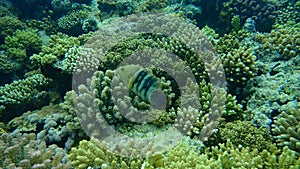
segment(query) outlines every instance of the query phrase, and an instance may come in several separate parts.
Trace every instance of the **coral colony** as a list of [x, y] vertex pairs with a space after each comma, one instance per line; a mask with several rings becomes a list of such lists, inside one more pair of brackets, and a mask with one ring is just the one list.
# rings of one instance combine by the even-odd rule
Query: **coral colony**
[[300, 2], [291, 0], [143, 0], [139, 1], [125, 0], [29, 0], [20, 1], [12, 0], [0, 0], [0, 168], [45, 169], [55, 168], [72, 169], [134, 169], [233, 168], [270, 168], [295, 169], [300, 168], [300, 80]]

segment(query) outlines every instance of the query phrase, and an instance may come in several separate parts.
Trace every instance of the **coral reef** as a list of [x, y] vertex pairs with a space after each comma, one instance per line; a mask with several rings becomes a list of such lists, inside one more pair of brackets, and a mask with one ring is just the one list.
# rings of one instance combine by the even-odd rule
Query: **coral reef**
[[26, 20], [26, 26], [34, 29], [38, 29], [40, 33], [42, 32], [48, 35], [52, 35], [58, 33], [58, 24], [56, 20], [55, 13], [51, 10], [46, 10], [48, 11], [43, 11], [41, 18], [32, 19]]
[[[13, 73], [14, 70], [20, 69], [21, 65], [19, 65], [8, 58], [9, 57], [5, 55], [4, 52], [0, 52], [0, 73], [6, 74], [9, 73]], [[0, 83], [1, 85], [3, 82]], [[5, 85], [5, 82], [4, 83]]]
[[9, 169], [18, 168], [28, 169], [35, 168], [54, 168], [59, 169], [57, 168], [67, 169], [71, 168], [71, 163], [68, 159], [66, 152], [62, 149], [57, 147], [56, 145], [46, 146], [45, 142], [36, 139], [36, 137], [34, 133], [28, 134], [24, 134], [14, 133], [12, 134], [1, 134], [0, 139], [0, 147], [1, 153], [0, 157], [1, 167]]
[[[64, 63], [67, 64], [72, 64], [68, 62], [64, 62], [65, 56], [69, 49], [72, 48], [76, 50], [71, 50], [76, 53], [77, 49], [80, 45], [80, 43], [79, 39], [75, 37], [71, 37], [67, 35], [62, 33], [59, 33], [55, 35], [52, 35], [47, 45], [43, 45], [42, 48], [41, 52], [39, 54], [35, 54], [30, 57], [30, 59], [33, 65], [37, 66], [41, 66], [42, 72], [45, 75], [52, 78], [58, 78], [64, 76], [65, 78], [66, 74], [70, 74], [70, 70], [68, 68], [72, 66], [70, 65], [63, 65]], [[70, 56], [70, 50], [68, 56], [69, 58]], [[76, 56], [71, 56], [74, 57]]]
[[257, 75], [258, 69], [256, 60], [257, 60], [256, 54], [253, 47], [251, 45], [244, 43], [250, 38], [251, 40], [251, 34], [244, 29], [237, 31], [233, 32], [224, 35], [218, 39], [213, 41], [212, 42], [216, 48], [216, 50], [220, 56], [224, 67], [227, 82], [229, 83], [228, 87], [231, 93], [239, 95], [243, 88], [249, 80]]
[[80, 41], [76, 38], [75, 37], [71, 37], [67, 35], [60, 33], [56, 34], [58, 35], [52, 35], [50, 40], [48, 44], [42, 46], [42, 50], [39, 54], [35, 54], [32, 56], [30, 58], [33, 63], [33, 64], [37, 65], [41, 64], [43, 66], [49, 64], [51, 65], [63, 59], [65, 54], [68, 50], [69, 48], [80, 45]]
[[298, 12], [300, 9], [300, 2], [298, 1], [294, 1], [289, 2], [277, 2], [278, 10], [278, 16], [276, 18], [276, 23], [283, 25], [283, 24], [290, 23], [299, 23], [299, 21], [300, 21]]
[[149, 12], [156, 12], [163, 11], [163, 9], [167, 7], [171, 2], [167, 0], [163, 0], [143, 1], [132, 1], [126, 0], [120, 1], [108, 0], [97, 0], [98, 7], [101, 11], [101, 17], [106, 18], [118, 16], [124, 16], [136, 13]]
[[212, 97], [217, 97], [214, 99], [220, 100], [224, 99], [225, 103], [224, 107], [219, 111], [221, 111], [220, 115], [224, 118], [229, 121], [231, 121], [235, 119], [243, 119], [242, 115], [243, 116], [244, 112], [242, 109], [242, 105], [238, 103], [237, 104], [236, 97], [229, 94], [226, 95], [226, 98], [219, 98], [218, 99], [219, 95], [214, 96], [213, 91], [211, 87], [211, 84], [207, 84], [204, 80], [199, 84], [199, 93], [200, 103], [202, 106], [200, 110], [200, 113], [198, 113], [197, 119], [194, 124], [191, 130], [188, 134], [191, 136], [195, 136], [199, 135], [202, 131], [201, 129], [204, 127], [205, 123], [209, 120], [207, 116], [210, 112], [211, 114], [211, 105], [212, 101], [214, 98]]
[[[15, 1], [0, 0], [0, 163], [0, 168], [130, 168], [138, 169], [177, 168], [300, 168], [299, 105], [299, 68], [300, 62], [299, 45], [299, 1], [277, 0], [213, 0], [209, 1], [193, 0], [144, 0], [140, 1], [122, 0], [33, 0]], [[148, 90], [146, 78], [139, 82], [136, 74], [132, 79], [132, 84], [142, 87], [141, 91], [133, 91], [129, 84], [122, 81], [117, 68], [128, 64], [141, 65], [151, 80], [157, 82], [157, 88], [167, 100], [164, 110], [158, 110], [152, 105], [148, 97], [143, 97], [142, 92]]]

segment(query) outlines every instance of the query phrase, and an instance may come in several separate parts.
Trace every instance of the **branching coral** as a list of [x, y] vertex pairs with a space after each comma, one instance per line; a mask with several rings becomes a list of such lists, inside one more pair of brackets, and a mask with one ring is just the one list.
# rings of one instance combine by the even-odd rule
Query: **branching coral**
[[287, 146], [293, 150], [297, 151], [296, 152], [300, 153], [300, 103], [298, 103], [298, 108], [296, 109], [289, 109], [291, 110], [285, 112], [281, 112], [278, 116], [276, 116], [274, 120], [274, 124], [272, 124], [272, 131], [275, 136], [274, 137], [279, 146]]
[[276, 23], [280, 24], [293, 23], [299, 23], [300, 20], [298, 12], [299, 12], [300, 8], [300, 3], [299, 1], [291, 2], [293, 1], [285, 3], [281, 2], [278, 2], [277, 6], [279, 6], [278, 13], [278, 17], [276, 17]]
[[220, 108], [220, 117], [222, 117], [229, 121], [236, 119], [243, 118], [244, 111], [242, 109], [242, 105], [237, 103], [235, 96], [230, 95], [232, 94], [228, 94], [227, 93], [226, 98], [221, 98], [220, 95], [214, 95], [212, 90], [211, 88], [211, 84], [207, 84], [204, 80], [199, 84], [199, 89], [200, 103], [202, 106], [196, 120], [194, 125], [189, 133], [189, 135], [193, 136], [201, 134], [201, 130], [204, 126], [206, 121], [208, 121], [208, 114], [211, 113], [211, 109], [210, 111], [212, 100], [214, 99], [221, 100], [225, 99], [225, 103], [224, 107]]
[[119, 16], [129, 15], [129, 14], [145, 12], [156, 12], [162, 10], [170, 4], [170, 1], [166, 0], [156, 0], [148, 1], [150, 0], [144, 1], [132, 1], [126, 0], [122, 1], [110, 0], [97, 0], [98, 6], [101, 11], [103, 17], [106, 18], [118, 15]]
[[34, 19], [26, 20], [26, 26], [30, 27], [31, 28], [37, 29], [41, 31], [43, 31], [48, 35], [52, 35], [57, 33], [59, 29], [56, 18], [54, 17], [55, 13], [51, 10], [46, 10], [48, 11], [43, 11], [43, 15], [42, 13], [43, 18], [41, 20], [40, 18]]
[[[84, 169], [89, 167], [100, 168], [98, 167], [105, 168], [126, 168], [137, 169], [141, 168], [144, 161], [144, 159], [138, 158], [129, 158], [132, 156], [130, 155], [128, 157], [122, 157], [115, 154], [106, 147], [110, 145], [108, 145], [92, 137], [90, 141], [85, 140], [81, 141], [78, 147], [74, 147], [70, 152], [69, 157], [72, 161], [72, 166], [79, 169]], [[125, 148], [124, 151], [128, 151], [129, 147], [125, 147], [131, 145], [121, 145], [120, 143], [120, 148]], [[131, 153], [139, 153], [137, 152], [131, 151], [133, 152]], [[158, 164], [160, 162], [154, 161]]]
[[[34, 55], [30, 57], [31, 62], [37, 67], [37, 66], [41, 66], [44, 75], [54, 78], [56, 78], [60, 77], [66, 73], [69, 74], [71, 70], [69, 70], [72, 66], [70, 62], [63, 60], [69, 60], [65, 58], [67, 57], [66, 56], [70, 59], [71, 59], [76, 63], [76, 59], [72, 59], [77, 56], [73, 56], [77, 53], [77, 48], [79, 47], [80, 43], [81, 42], [77, 39], [79, 38], [71, 37], [70, 36], [60, 33], [59, 33], [55, 35], [52, 35], [50, 40], [48, 44], [42, 46], [42, 51], [38, 54], [34, 54]], [[66, 64], [68, 65], [63, 65]]]
[[23, 66], [30, 67], [31, 67], [29, 63], [30, 62], [29, 57], [34, 54], [39, 52], [40, 51], [42, 46], [42, 42], [41, 38], [37, 35], [37, 30], [30, 29], [27, 29], [23, 30], [16, 30], [12, 36], [6, 36], [5, 41], [1, 48], [5, 50], [5, 55], [7, 55], [9, 59], [10, 60], [20, 64], [21, 63], [25, 65]]
[[271, 145], [269, 149], [265, 149], [261, 151], [247, 147], [241, 147], [237, 148], [229, 141], [225, 144], [219, 144], [219, 146], [213, 147], [211, 149], [207, 149], [205, 153], [199, 154], [186, 143], [182, 142], [168, 152], [164, 158], [164, 162], [165, 166], [162, 168], [194, 168], [198, 169], [207, 168], [223, 168], [227, 169], [232, 168], [274, 168], [278, 167], [287, 169], [290, 168], [297, 168], [300, 163], [300, 158], [297, 159], [296, 154], [292, 151], [286, 147], [282, 151], [276, 148], [275, 145]]
[[231, 90], [233, 88], [240, 87], [244, 86], [249, 79], [253, 77], [257, 74], [257, 68], [255, 64], [256, 57], [250, 49], [245, 49], [244, 47], [240, 47], [239, 49], [233, 50], [222, 56], [222, 61], [225, 68], [226, 78], [229, 81]]
[[[160, 117], [153, 121], [152, 123], [159, 126], [175, 122], [177, 127], [183, 127], [185, 131], [190, 127], [193, 129], [188, 134], [198, 137], [202, 130], [209, 132], [214, 131], [212, 126], [205, 124], [210, 121], [214, 121], [218, 114], [230, 118], [234, 116], [242, 117], [243, 111], [241, 105], [237, 103], [235, 97], [231, 95], [226, 96], [225, 90], [219, 93], [214, 88], [211, 92], [212, 85], [208, 82], [208, 72], [206, 72], [204, 64], [210, 69], [217, 71], [220, 65], [214, 59], [211, 63], [203, 63], [202, 59], [215, 57], [213, 52], [207, 52], [207, 55], [200, 53], [198, 55], [192, 51], [189, 47], [188, 41], [197, 42], [202, 45], [204, 51], [211, 50], [211, 46], [200, 32], [195, 31], [202, 38], [196, 39], [188, 32], [193, 30], [183, 26], [178, 39], [159, 35], [143, 34], [132, 36], [133, 33], [129, 31], [115, 38], [115, 32], [106, 32], [104, 36], [102, 31], [98, 31], [86, 44], [86, 48], [94, 50], [98, 55], [94, 62], [98, 59], [100, 64], [99, 69], [104, 71], [97, 71], [92, 78], [82, 85], [79, 86], [75, 103], [75, 107], [79, 110], [79, 116], [83, 119], [83, 123], [87, 126], [86, 130], [90, 132], [96, 131], [99, 126], [98, 123], [104, 123], [105, 119], [110, 124], [116, 124], [116, 126], [122, 126], [117, 123], [135, 122], [138, 116], [143, 116], [149, 114]], [[146, 103], [134, 95], [129, 95], [130, 97], [111, 96], [113, 91], [120, 94], [124, 87], [117, 79], [113, 80], [114, 73], [113, 69], [125, 59], [142, 50], [150, 50], [151, 56], [140, 52], [138, 60], [146, 59], [151, 65], [150, 69], [155, 69], [160, 61], [168, 66], [164, 67], [178, 66], [177, 63], [170, 65], [170, 56], [161, 52], [155, 51], [155, 48], [161, 48], [177, 55], [188, 65], [196, 77], [200, 88], [200, 102], [202, 106], [194, 114], [186, 115], [193, 111], [179, 108], [180, 101], [187, 102], [193, 97], [179, 99], [179, 90], [174, 80], [164, 72], [157, 69], [153, 73], [159, 78], [166, 78], [168, 87], [165, 94], [170, 97], [172, 102], [166, 111], [161, 114], [154, 114], [142, 112], [137, 113], [137, 109], [144, 109], [148, 107]], [[179, 116], [183, 114], [197, 122], [191, 127], [192, 121]], [[81, 64], [92, 64], [88, 59], [78, 62]], [[120, 114], [119, 109], [129, 110], [127, 114]], [[98, 47], [100, 46], [109, 51], [104, 55], [102, 50]], [[103, 43], [108, 35], [110, 39], [107, 43]], [[170, 23], [168, 29], [177, 26]], [[91, 125], [91, 121], [95, 121], [95, 116], [97, 123]], [[119, 86], [117, 88], [111, 87], [111, 84]], [[197, 91], [199, 89], [194, 88], [189, 90]], [[153, 22], [148, 18], [144, 18], [149, 22]], [[129, 107], [131, 102], [135, 107]], [[222, 100], [226, 106], [222, 107]], [[103, 115], [104, 119], [98, 118]], [[219, 71], [217, 77], [211, 77], [218, 79]], [[156, 56], [160, 56], [156, 61]], [[208, 115], [211, 113], [216, 115]], [[225, 102], [227, 96], [227, 102]]]
[[230, 33], [231, 34], [226, 34], [218, 39], [215, 43], [216, 51], [220, 54], [223, 66], [224, 66], [226, 77], [226, 79], [229, 84], [229, 89], [233, 92], [238, 93], [237, 89], [244, 87], [248, 80], [257, 75], [258, 69], [256, 63], [256, 56], [254, 52], [251, 47], [244, 45], [242, 41], [243, 41], [251, 35], [244, 30], [239, 31]]
[[293, 25], [291, 26], [287, 24], [283, 25], [277, 25], [277, 28], [273, 29], [270, 34], [257, 34], [255, 38], [255, 40], [262, 44], [262, 46], [268, 54], [269, 53], [276, 55], [278, 52], [281, 56], [281, 58], [286, 59], [290, 59], [300, 54], [300, 30], [299, 25]]
[[221, 139], [223, 143], [224, 141], [225, 143], [228, 138], [234, 145], [240, 145], [244, 147], [248, 147], [252, 149], [255, 148], [259, 150], [268, 149], [272, 142], [271, 141], [271, 136], [270, 136], [268, 128], [263, 128], [261, 127], [257, 128], [252, 122], [248, 121], [233, 121], [235, 122], [231, 122], [218, 126], [218, 131]]
[[7, 118], [10, 116], [16, 116], [17, 112], [23, 111], [30, 108], [33, 108], [29, 106], [35, 106], [37, 105], [32, 105], [33, 102], [45, 97], [47, 92], [45, 89], [49, 84], [52, 81], [41, 74], [35, 74], [35, 75], [27, 77], [26, 79], [18, 80], [0, 87], [0, 101], [1, 105], [5, 106], [6, 110], [11, 110], [11, 111], [16, 113], [15, 115], [11, 114], [12, 115], [7, 115], [6, 114]]
[[9, 57], [5, 55], [4, 52], [0, 52], [0, 72], [3, 73], [11, 73], [15, 70], [16, 70], [20, 68], [20, 65], [15, 62], [14, 62], [8, 58]]
[[21, 29], [25, 27], [25, 24], [20, 21], [19, 18], [18, 18], [14, 16], [2, 16], [4, 17], [0, 17], [0, 33], [1, 31], [0, 35], [1, 41], [3, 40], [5, 36], [12, 35], [14, 31], [18, 30], [16, 29]]
[[88, 16], [88, 11], [82, 10], [78, 10], [80, 11], [74, 11], [68, 14], [61, 17], [58, 21], [58, 25], [61, 30], [65, 33], [67, 33], [71, 35], [79, 35], [83, 33], [82, 26], [84, 21]]

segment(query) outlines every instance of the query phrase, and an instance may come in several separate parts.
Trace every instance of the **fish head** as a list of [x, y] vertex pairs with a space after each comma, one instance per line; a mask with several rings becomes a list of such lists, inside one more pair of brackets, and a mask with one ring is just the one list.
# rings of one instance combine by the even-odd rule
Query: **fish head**
[[137, 73], [140, 69], [141, 71], [142, 67], [138, 65], [128, 65], [124, 66], [120, 66], [117, 70], [117, 73], [122, 82], [124, 82], [127, 86], [129, 83], [131, 78], [133, 78], [136, 72]]

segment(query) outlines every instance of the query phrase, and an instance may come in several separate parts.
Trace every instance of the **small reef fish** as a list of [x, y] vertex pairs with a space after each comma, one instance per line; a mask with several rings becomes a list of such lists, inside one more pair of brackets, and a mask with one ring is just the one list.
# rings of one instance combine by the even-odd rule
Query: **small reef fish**
[[166, 107], [168, 100], [165, 94], [159, 89], [159, 85], [157, 80], [154, 75], [148, 72], [144, 69], [141, 67], [137, 65], [125, 65], [127, 66], [118, 67], [117, 72], [120, 77], [121, 81], [123, 81], [128, 87], [131, 91], [140, 97], [145, 101], [150, 103], [154, 108], [162, 110]]

